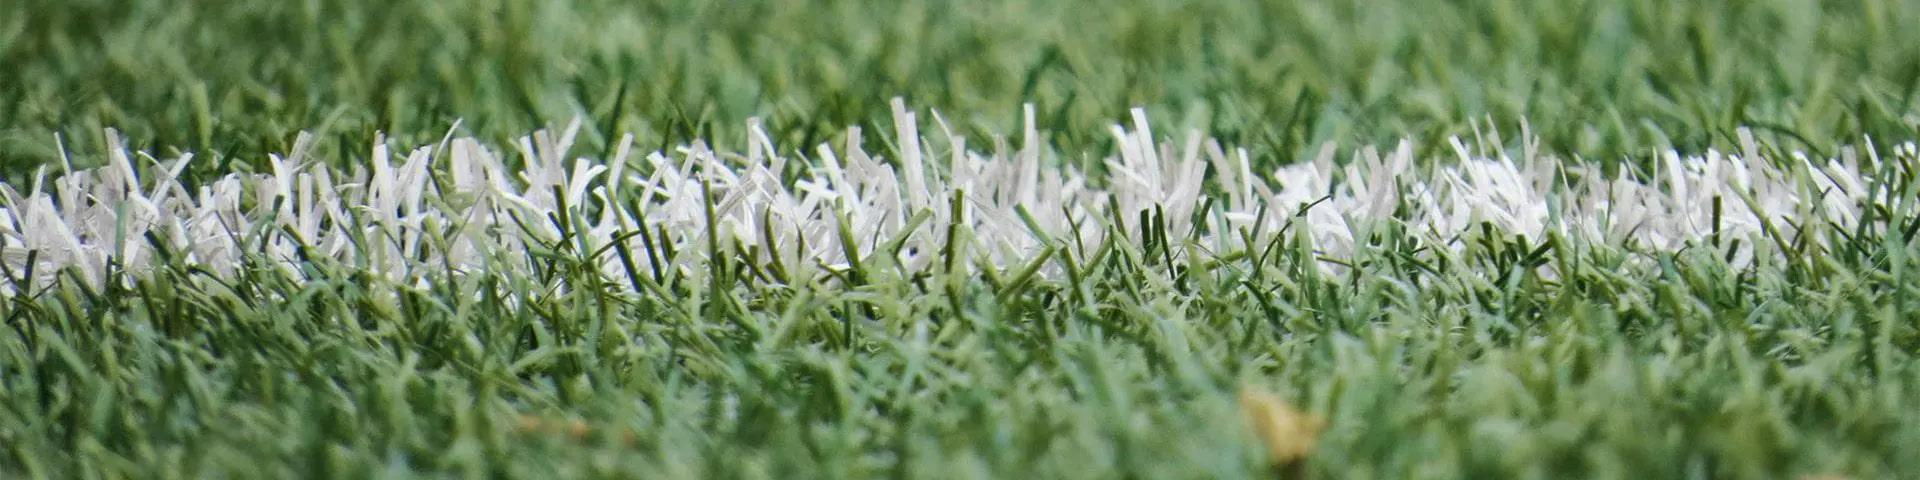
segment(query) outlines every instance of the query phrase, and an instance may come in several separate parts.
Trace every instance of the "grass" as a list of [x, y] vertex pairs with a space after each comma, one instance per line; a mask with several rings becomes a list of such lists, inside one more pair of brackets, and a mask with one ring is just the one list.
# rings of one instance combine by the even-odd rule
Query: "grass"
[[1786, 147], [1828, 154], [1867, 135], [1890, 140], [1914, 136], [1920, 57], [1909, 37], [1920, 11], [1886, 0], [1834, 3], [1775, 0], [1742, 3], [1591, 0], [1564, 2], [1402, 0], [1375, 2], [1010, 2], [964, 8], [945, 2], [565, 2], [539, 6], [505, 1], [292, 3], [261, 0], [207, 0], [194, 2], [13, 0], [21, 14], [0, 22], [1, 93], [0, 150], [12, 172], [59, 158], [52, 134], [61, 133], [75, 152], [101, 152], [100, 129], [121, 128], [142, 149], [194, 151], [245, 164], [290, 147], [293, 131], [323, 128], [341, 159], [359, 158], [377, 130], [416, 145], [438, 138], [456, 118], [473, 134], [501, 141], [580, 114], [590, 118], [587, 146], [602, 146], [631, 130], [649, 147], [742, 138], [741, 119], [760, 115], [781, 145], [811, 146], [848, 126], [887, 117], [887, 98], [906, 95], [915, 105], [957, 114], [959, 127], [979, 135], [1019, 128], [1019, 104], [1035, 103], [1055, 145], [1075, 153], [1107, 149], [1105, 126], [1129, 107], [1143, 106], [1178, 125], [1199, 127], [1272, 163], [1309, 155], [1323, 142], [1379, 144], [1410, 136], [1423, 142], [1423, 153], [1443, 152], [1447, 136], [1469, 134], [1469, 122], [1491, 118], [1509, 130], [1524, 118], [1550, 149], [1611, 161], [1672, 147], [1691, 152], [1732, 147], [1734, 129], [1745, 126]]
[[[1020, 3], [968, 6], [931, 2], [685, 4], [482, 2], [117, 2], [1, 2], [0, 49], [0, 293], [0, 477], [329, 477], [1752, 478], [1920, 476], [1916, 353], [1916, 108], [1920, 12], [1897, 2], [1575, 2]], [[1239, 402], [1268, 393], [1326, 421], [1316, 449], [1300, 463], [1278, 466]], [[579, 127], [520, 137], [574, 117]], [[1123, 115], [1143, 105], [1153, 124]]]

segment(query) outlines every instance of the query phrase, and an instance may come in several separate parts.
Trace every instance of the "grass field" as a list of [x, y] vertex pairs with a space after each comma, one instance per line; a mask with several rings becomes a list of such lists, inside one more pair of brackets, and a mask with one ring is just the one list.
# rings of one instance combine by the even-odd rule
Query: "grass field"
[[1920, 8], [1899, 1], [1405, 0], [1054, 2], [692, 2], [0, 0], [0, 86], [0, 478], [1920, 478], [1920, 316], [1920, 146]]

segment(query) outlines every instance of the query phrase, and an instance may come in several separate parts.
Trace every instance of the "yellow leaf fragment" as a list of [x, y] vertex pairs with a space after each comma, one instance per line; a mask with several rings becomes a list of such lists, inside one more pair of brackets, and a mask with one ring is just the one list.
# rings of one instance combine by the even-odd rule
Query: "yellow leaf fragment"
[[1286, 464], [1305, 457], [1314, 449], [1320, 433], [1326, 426], [1325, 419], [1299, 410], [1269, 393], [1251, 389], [1243, 389], [1239, 395], [1239, 402], [1255, 432], [1267, 446], [1273, 461], [1278, 464]]

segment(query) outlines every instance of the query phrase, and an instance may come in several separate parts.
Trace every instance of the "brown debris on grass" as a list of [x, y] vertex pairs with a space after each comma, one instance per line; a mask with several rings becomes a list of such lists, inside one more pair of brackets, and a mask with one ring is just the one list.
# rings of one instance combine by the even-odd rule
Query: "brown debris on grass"
[[1326, 426], [1326, 421], [1318, 416], [1301, 411], [1270, 393], [1254, 389], [1243, 389], [1239, 395], [1239, 403], [1254, 431], [1263, 442], [1274, 465], [1280, 471], [1301, 471], [1305, 457], [1309, 455], [1316, 446], [1320, 434]]

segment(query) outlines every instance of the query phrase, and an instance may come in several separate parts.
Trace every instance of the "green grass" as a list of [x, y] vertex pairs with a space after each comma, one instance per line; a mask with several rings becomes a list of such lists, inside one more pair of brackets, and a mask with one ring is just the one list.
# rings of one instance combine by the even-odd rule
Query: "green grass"
[[[609, 160], [622, 133], [636, 134], [638, 154], [707, 139], [729, 153], [750, 150], [745, 118], [760, 115], [774, 144], [790, 157], [825, 142], [846, 153], [845, 127], [867, 124], [866, 149], [895, 160], [905, 148], [889, 126], [891, 96], [940, 112], [982, 151], [996, 133], [1019, 138], [1021, 103], [1034, 103], [1050, 163], [1080, 165], [1118, 150], [1107, 127], [1143, 105], [1171, 132], [1184, 125], [1251, 152], [1258, 172], [1312, 157], [1326, 141], [1349, 148], [1410, 138], [1425, 169], [1451, 159], [1447, 138], [1495, 128], [1515, 137], [1523, 120], [1545, 150], [1614, 170], [1659, 174], [1655, 152], [1742, 151], [1737, 129], [1750, 126], [1768, 159], [1799, 150], [1824, 159], [1867, 139], [1890, 161], [1862, 174], [1896, 200], [1861, 200], [1870, 218], [1851, 229], [1805, 217], [1744, 238], [1713, 237], [1666, 249], [1566, 235], [1530, 238], [1491, 228], [1421, 233], [1400, 217], [1356, 221], [1362, 240], [1347, 256], [1318, 256], [1312, 231], [1275, 224], [1242, 232], [1228, 251], [1152, 212], [1101, 212], [1102, 243], [1058, 242], [1000, 264], [956, 248], [915, 269], [860, 251], [847, 266], [769, 264], [765, 253], [684, 232], [615, 232], [635, 247], [598, 249], [576, 226], [606, 206], [560, 206], [548, 243], [485, 252], [486, 268], [397, 278], [306, 245], [295, 263], [271, 257], [272, 227], [230, 233], [253, 254], [229, 272], [193, 261], [160, 235], [123, 240], [153, 247], [152, 268], [89, 282], [78, 270], [25, 272], [29, 251], [4, 243], [0, 334], [0, 478], [48, 477], [1231, 478], [1278, 477], [1234, 400], [1242, 389], [1270, 390], [1329, 421], [1302, 473], [1311, 478], [1784, 478], [1826, 472], [1865, 478], [1920, 478], [1920, 389], [1916, 221], [1914, 156], [1885, 153], [1920, 134], [1920, 10], [1901, 2], [1399, 1], [1081, 3], [811, 2], [377, 2], [0, 0], [0, 35], [0, 174], [23, 195], [39, 167], [110, 165], [103, 128], [120, 128], [134, 148], [165, 158], [196, 151], [186, 184], [197, 188], [232, 172], [262, 172], [307, 129], [322, 170], [367, 169], [376, 131], [400, 149], [437, 143], [453, 126], [500, 148], [538, 127], [584, 119], [577, 155]], [[701, 267], [674, 272], [637, 268], [665, 250], [697, 248]], [[930, 221], [902, 234], [968, 239], [973, 224]], [[587, 425], [581, 435], [522, 425], [528, 417]], [[1758, 252], [1751, 264], [1728, 261], [1728, 249]], [[472, 199], [432, 197], [449, 211]]]
[[1895, 1], [1823, 2], [1772, 0], [1739, 3], [1594, 0], [1556, 2], [1431, 0], [1278, 2], [1003, 2], [966, 7], [950, 2], [560, 2], [546, 5], [504, 1], [380, 2], [9, 0], [0, 32], [0, 156], [11, 171], [58, 158], [51, 134], [62, 133], [72, 150], [98, 151], [100, 127], [122, 128], [140, 146], [163, 152], [179, 148], [246, 162], [286, 148], [296, 130], [320, 128], [357, 150], [379, 129], [413, 144], [438, 138], [457, 117], [471, 133], [500, 140], [580, 114], [592, 119], [590, 145], [631, 130], [648, 146], [740, 138], [741, 119], [762, 115], [782, 145], [813, 146], [847, 125], [886, 118], [886, 99], [902, 94], [918, 106], [956, 114], [964, 126], [1003, 133], [1018, 127], [1018, 105], [1035, 103], [1060, 148], [1075, 153], [1106, 148], [1105, 126], [1129, 107], [1146, 106], [1162, 118], [1200, 127], [1267, 160], [1284, 162], [1327, 141], [1381, 143], [1411, 134], [1431, 153], [1475, 119], [1490, 118], [1509, 130], [1524, 118], [1551, 149], [1611, 160], [1669, 146], [1691, 151], [1731, 145], [1734, 128], [1747, 125], [1786, 146], [1828, 153], [1867, 134], [1885, 140], [1913, 137], [1920, 81], [1919, 10]]

